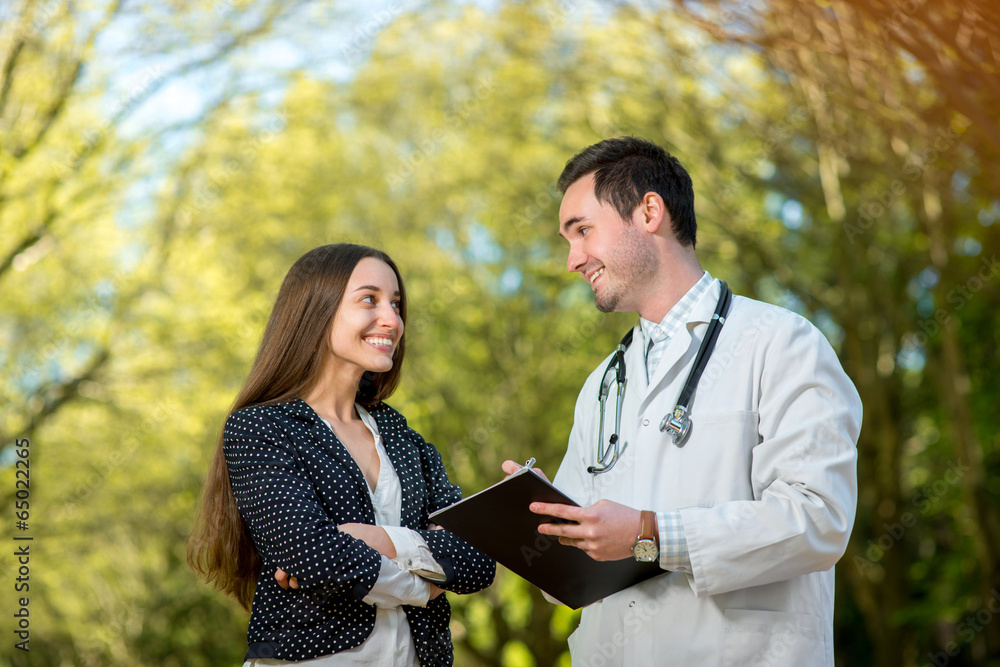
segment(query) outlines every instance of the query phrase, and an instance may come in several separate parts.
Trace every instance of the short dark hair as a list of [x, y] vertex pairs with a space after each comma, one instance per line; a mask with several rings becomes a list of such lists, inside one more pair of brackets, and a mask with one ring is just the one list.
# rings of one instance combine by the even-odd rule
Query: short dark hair
[[697, 225], [694, 209], [694, 192], [690, 176], [678, 160], [663, 148], [647, 140], [629, 136], [605, 139], [584, 149], [568, 161], [558, 181], [558, 187], [563, 194], [571, 184], [593, 172], [595, 180], [595, 196], [598, 201], [612, 205], [624, 221], [629, 222], [632, 214], [647, 192], [655, 192], [663, 199], [672, 219], [672, 229], [679, 243], [685, 246], [695, 246]]

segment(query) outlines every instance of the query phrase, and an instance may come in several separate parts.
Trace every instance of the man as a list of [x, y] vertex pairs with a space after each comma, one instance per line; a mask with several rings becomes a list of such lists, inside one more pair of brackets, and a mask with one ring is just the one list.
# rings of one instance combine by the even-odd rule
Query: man
[[[664, 573], [586, 607], [569, 643], [574, 665], [832, 666], [833, 567], [845, 550], [856, 511], [856, 445], [862, 414], [859, 396], [824, 336], [804, 318], [780, 308], [741, 297], [733, 297], [714, 350], [690, 401], [690, 432], [677, 439], [662, 420], [671, 416], [717, 306], [723, 286], [702, 269], [695, 252], [696, 230], [693, 189], [689, 175], [675, 158], [654, 144], [628, 136], [599, 142], [570, 159], [561, 176], [560, 234], [569, 242], [568, 269], [590, 282], [599, 310], [637, 312], [640, 317], [624, 356], [627, 381], [616, 452], [608, 438], [615, 428], [615, 389], [611, 388], [602, 443], [608, 454], [598, 461], [599, 423], [598, 394], [609, 358], [588, 378], [578, 398], [567, 451], [553, 483], [582, 506], [532, 503], [532, 511], [576, 522], [541, 524], [539, 531], [581, 549], [597, 560], [656, 559]], [[520, 466], [508, 460], [503, 470], [512, 473]]]

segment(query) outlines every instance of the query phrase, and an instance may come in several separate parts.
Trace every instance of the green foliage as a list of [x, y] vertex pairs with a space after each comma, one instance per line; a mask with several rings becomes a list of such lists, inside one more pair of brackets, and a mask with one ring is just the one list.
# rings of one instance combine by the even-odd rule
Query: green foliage
[[[316, 245], [349, 240], [383, 247], [400, 265], [411, 304], [403, 385], [390, 402], [441, 451], [450, 475], [469, 494], [499, 479], [501, 460], [534, 457], [550, 472], [560, 463], [578, 389], [633, 320], [596, 313], [587, 285], [565, 272], [565, 247], [556, 233], [560, 195], [553, 184], [567, 158], [599, 139], [626, 133], [649, 137], [678, 154], [694, 178], [698, 200], [700, 257], [707, 268], [742, 293], [798, 309], [819, 324], [834, 343], [866, 402], [861, 450], [861, 501], [852, 549], [841, 565], [836, 631], [840, 655], [851, 664], [870, 664], [876, 616], [909, 633], [902, 665], [937, 647], [927, 628], [949, 628], [979, 607], [997, 572], [988, 569], [976, 522], [1000, 497], [1000, 456], [992, 423], [998, 273], [978, 284], [972, 279], [996, 246], [1000, 206], [967, 122], [943, 109], [933, 89], [914, 85], [903, 68], [862, 86], [832, 65], [803, 73], [778, 52], [710, 42], [690, 16], [623, 5], [586, 15], [561, 2], [503, 3], [496, 10], [441, 4], [392, 16], [348, 79], [330, 82], [309, 71], [291, 72], [279, 106], [255, 94], [235, 95], [197, 120], [198, 141], [154, 164], [141, 158], [155, 141], [121, 137], [102, 115], [97, 94], [76, 90], [66, 99], [73, 113], [53, 125], [39, 150], [19, 157], [10, 147], [38, 135], [37, 121], [0, 108], [0, 248], [3, 315], [0, 325], [0, 445], [31, 438], [35, 555], [31, 593], [34, 664], [237, 665], [245, 647], [246, 613], [198, 581], [184, 564], [184, 550], [200, 489], [224, 417], [249, 367], [280, 280], [295, 258]], [[458, 664], [568, 665], [565, 646], [579, 613], [551, 606], [527, 583], [501, 568], [495, 586], [477, 596], [452, 597]], [[73, 17], [63, 16], [47, 47], [25, 53], [10, 98], [44, 104], [54, 90], [40, 74], [62, 49], [93, 58], [84, 46], [71, 44]], [[12, 507], [14, 474], [8, 447], [0, 474], [0, 495]], [[3, 609], [14, 608], [10, 564], [0, 569]], [[974, 443], [980, 460], [961, 475], [952, 471], [965, 460], [959, 442]], [[93, 127], [105, 128], [82, 160], [72, 153]], [[916, 518], [899, 539], [886, 531], [908, 511]], [[206, 19], [193, 8], [170, 15], [177, 26]], [[22, 664], [7, 643], [0, 650], [0, 663]], [[884, 210], [871, 225], [860, 215], [884, 200]], [[957, 138], [935, 151], [935, 141], [950, 127]], [[0, 538], [12, 542], [11, 521], [4, 521]], [[153, 191], [137, 210], [129, 197]], [[951, 323], [933, 324], [941, 307]]]

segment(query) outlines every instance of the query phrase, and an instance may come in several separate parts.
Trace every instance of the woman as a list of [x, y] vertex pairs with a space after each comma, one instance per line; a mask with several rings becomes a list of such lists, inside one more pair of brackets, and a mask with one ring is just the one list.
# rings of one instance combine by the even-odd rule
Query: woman
[[451, 665], [454, 658], [449, 629], [450, 607], [442, 590], [463, 594], [482, 590], [493, 582], [495, 563], [450, 533], [429, 524], [428, 514], [461, 499], [460, 489], [449, 482], [438, 451], [407, 425], [404, 417], [384, 403], [398, 385], [404, 353], [405, 291], [396, 265], [382, 251], [348, 243], [318, 247], [297, 260], [283, 282], [253, 366], [228, 419], [210, 467], [197, 526], [189, 544], [188, 564], [251, 611], [246, 665], [267, 665], [298, 661], [313, 665]]

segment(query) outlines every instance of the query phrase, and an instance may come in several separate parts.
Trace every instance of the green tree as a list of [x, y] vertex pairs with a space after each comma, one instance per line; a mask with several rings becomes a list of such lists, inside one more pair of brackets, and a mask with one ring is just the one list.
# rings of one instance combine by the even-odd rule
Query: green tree
[[[149, 5], [132, 13], [75, 15], [60, 3], [18, 5], [0, 51], [0, 243], [2, 444], [30, 437], [38, 516], [37, 588], [32, 588], [35, 664], [240, 664], [247, 615], [188, 573], [182, 557], [198, 494], [225, 413], [247, 371], [280, 280], [295, 258], [316, 245], [348, 239], [382, 247], [399, 262], [412, 304], [404, 385], [390, 402], [441, 450], [451, 477], [469, 494], [499, 479], [502, 459], [536, 457], [549, 472], [561, 461], [578, 388], [633, 320], [596, 313], [587, 285], [564, 271], [565, 249], [555, 231], [560, 196], [553, 184], [568, 156], [602, 138], [628, 133], [648, 137], [679, 155], [696, 181], [702, 262], [740, 293], [799, 309], [826, 331], [863, 396], [867, 414], [860, 447], [862, 496], [851, 551], [839, 567], [838, 657], [853, 664], [915, 664], [959, 638], [960, 624], [996, 585], [990, 523], [997, 507], [997, 440], [989, 427], [996, 348], [997, 274], [972, 282], [998, 242], [992, 141], [965, 102], [989, 115], [989, 84], [947, 92], [948, 73], [990, 71], [966, 57], [938, 71], [891, 40], [925, 40], [926, 29], [878, 39], [878, 20], [863, 13], [888, 6], [822, 8], [777, 1], [748, 13], [710, 3], [674, 11], [621, 3], [588, 11], [567, 2], [502, 3], [495, 9], [440, 2], [410, 13], [393, 7], [352, 29], [331, 25], [352, 73], [332, 81], [311, 70], [290, 75], [280, 103], [213, 79], [207, 110], [188, 122], [196, 138], [180, 152], [155, 131], [122, 132], [119, 124], [168, 80], [214, 62], [233, 62], [249, 39], [270, 35], [310, 43], [304, 25], [277, 23], [278, 6], [207, 3], [179, 13]], [[453, 597], [457, 665], [565, 665], [565, 641], [577, 614], [551, 605], [519, 578], [502, 571], [495, 586], [478, 596]], [[109, 74], [100, 37], [124, 14], [146, 27], [142, 55], [223, 44], [210, 58], [170, 60], [104, 112], [100, 91]], [[963, 44], [983, 45], [978, 22], [924, 5], [905, 17]], [[996, 628], [977, 631], [952, 664], [988, 665]], [[7, 500], [14, 488], [8, 447], [0, 480]], [[81, 77], [58, 95], [79, 60]], [[983, 55], [980, 46], [939, 52]]]
[[[29, 532], [33, 539], [29, 589], [14, 590], [17, 562], [5, 554], [0, 569], [4, 605], [9, 610], [26, 594], [30, 600], [32, 664], [170, 664], [158, 657], [181, 650], [173, 664], [217, 664], [222, 650], [210, 636], [172, 632], [209, 595], [168, 572], [183, 572], [183, 544], [190, 505], [179, 505], [176, 482], [196, 473], [177, 467], [193, 437], [203, 437], [202, 421], [224, 409], [224, 401], [202, 414], [186, 409], [185, 368], [193, 363], [151, 345], [160, 332], [149, 323], [164, 323], [162, 267], [173, 247], [175, 210], [166, 205], [153, 216], [145, 198], [172, 159], [169, 145], [191, 121], [148, 127], [134, 124], [142, 105], [185, 77], [233, 67], [231, 59], [268, 32], [291, 6], [278, 3], [200, 3], [181, 15], [159, 3], [98, 2], [82, 7], [70, 2], [25, 0], [0, 6], [0, 288], [3, 316], [0, 320], [0, 441], [3, 508], [15, 509], [14, 439], [30, 442], [31, 486]], [[0, 651], [0, 663], [23, 664], [28, 656], [6, 641]], [[12, 545], [13, 521], [4, 521], [1, 535]], [[183, 172], [177, 169], [167, 187], [183, 188]], [[225, 88], [221, 98], [202, 100], [209, 107], [228, 101]], [[186, 647], [197, 659], [181, 658]]]
[[[991, 3], [843, 2], [822, 5], [776, 0], [753, 8], [714, 2], [686, 16], [725, 45], [755, 45], [774, 74], [767, 83], [807, 110], [805, 131], [791, 138], [807, 150], [787, 150], [783, 141], [768, 159], [777, 169], [769, 179], [741, 168], [762, 196], [801, 205], [799, 231], [786, 233], [780, 248], [763, 248], [776, 278], [813, 313], [830, 313], [843, 332], [842, 359], [861, 392], [867, 415], [859, 445], [861, 498], [852, 544], [840, 568], [846, 594], [838, 634], [850, 662], [909, 665], [946, 659], [953, 664], [995, 664], [1000, 651], [1000, 626], [981, 621], [1000, 586], [1000, 450], [991, 423], [991, 369], [996, 369], [998, 282], [1000, 271], [996, 261], [1000, 139], [998, 72], [996, 7]], [[808, 242], [790, 249], [787, 242], [808, 231]], [[764, 108], [760, 117], [772, 124], [776, 116]]]

